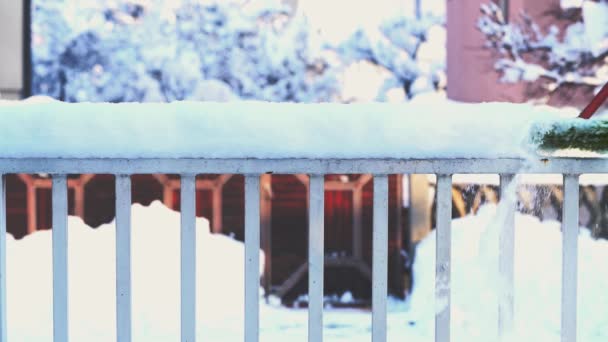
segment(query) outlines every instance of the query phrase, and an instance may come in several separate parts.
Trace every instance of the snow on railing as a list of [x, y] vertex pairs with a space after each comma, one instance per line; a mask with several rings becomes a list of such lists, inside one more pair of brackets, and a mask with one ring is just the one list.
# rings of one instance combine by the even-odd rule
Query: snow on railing
[[[321, 341], [323, 324], [324, 196], [324, 174], [373, 174], [374, 184], [373, 200], [372, 335], [374, 342], [386, 342], [387, 312], [388, 174], [437, 174], [436, 307], [435, 341], [450, 342], [451, 308], [451, 175], [459, 173], [496, 173], [501, 175], [502, 190], [525, 167], [525, 173], [564, 173], [565, 203], [563, 209], [562, 341], [576, 341], [578, 194], [578, 175], [585, 173], [604, 173], [608, 171], [606, 161], [600, 159], [522, 158], [520, 146], [509, 147], [531, 119], [521, 115], [514, 123], [489, 118], [487, 109], [503, 107], [459, 106], [476, 112], [463, 115], [487, 131], [466, 134], [468, 126], [448, 112], [440, 123], [437, 109], [411, 120], [402, 112], [423, 107], [335, 106], [252, 105], [262, 115], [257, 120], [235, 115], [235, 110], [247, 113], [251, 105], [200, 105], [158, 106], [67, 105], [54, 103], [50, 105], [0, 107], [0, 118], [5, 121], [0, 127], [0, 173], [44, 173], [52, 175], [53, 259], [53, 313], [54, 341], [68, 341], [67, 194], [66, 174], [116, 174], [116, 299], [117, 341], [131, 342], [131, 180], [131, 174], [180, 174], [181, 181], [181, 341], [194, 341], [196, 335], [195, 228], [195, 175], [200, 174], [244, 174], [245, 181], [245, 342], [257, 342], [259, 337], [260, 175], [267, 174], [310, 174], [309, 201], [309, 341]], [[502, 282], [499, 306], [499, 337], [513, 330], [514, 209], [499, 235], [499, 266]], [[2, 176], [0, 203], [0, 342], [7, 342], [6, 279], [6, 182]], [[465, 130], [465, 134], [454, 134], [450, 131], [437, 133], [438, 139], [429, 139], [429, 129], [454, 125]], [[115, 122], [102, 121], [92, 130], [90, 121], [99, 120], [93, 115], [99, 108]], [[167, 110], [182, 120], [178, 122], [158, 113], [158, 108]], [[255, 131], [273, 122], [270, 133]], [[507, 106], [512, 115], [525, 107]], [[346, 120], [354, 115], [359, 122], [351, 125]], [[5, 118], [12, 112], [21, 115], [12, 120]], [[46, 114], [57, 110], [58, 118]], [[134, 136], [132, 129], [139, 129], [140, 136]], [[216, 116], [204, 111], [220, 112]]]

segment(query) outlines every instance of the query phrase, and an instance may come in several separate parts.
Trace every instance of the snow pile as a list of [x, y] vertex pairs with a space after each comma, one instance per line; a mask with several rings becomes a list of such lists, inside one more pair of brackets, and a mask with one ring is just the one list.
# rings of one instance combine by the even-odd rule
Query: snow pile
[[[561, 290], [561, 240], [560, 223], [555, 221], [541, 222], [533, 216], [517, 214], [515, 236], [515, 332], [512, 341], [558, 341], [560, 336]], [[454, 340], [493, 341], [497, 320], [496, 297], [497, 281], [490, 271], [496, 268], [496, 249], [492, 247], [490, 227], [497, 229], [496, 206], [489, 206], [482, 208], [477, 216], [470, 216], [452, 221], [452, 327]], [[608, 296], [605, 290], [608, 285], [608, 273], [601, 271], [601, 264], [608, 256], [608, 240], [593, 240], [586, 229], [582, 229], [579, 238], [578, 316], [579, 328], [579, 340], [591, 342], [608, 340], [608, 319], [603, 313], [608, 305]], [[414, 270], [414, 286], [408, 318], [420, 326], [420, 336], [433, 336], [434, 307], [428, 303], [434, 303], [435, 235], [435, 230], [418, 245]]]
[[[195, 158], [459, 158], [481, 158], [522, 157], [527, 153], [528, 130], [533, 121], [557, 118], [556, 111], [524, 104], [489, 103], [483, 104], [466, 104], [449, 102], [396, 104], [282, 104], [257, 102], [207, 103], [184, 102], [165, 104], [102, 104], [88, 103], [70, 104], [56, 101], [47, 103], [17, 103], [0, 106], [0, 157], [83, 158], [89, 157], [106, 158]], [[428, 139], [430, 134], [442, 139]]]
[[[174, 341], [179, 335], [179, 215], [156, 202], [149, 207], [133, 205], [133, 341]], [[542, 222], [531, 216], [517, 214], [516, 218], [515, 261], [515, 341], [558, 341], [560, 327], [561, 241], [560, 223], [550, 221]], [[485, 206], [476, 215], [453, 220], [452, 327], [454, 340], [493, 341], [496, 322], [495, 291], [497, 284], [490, 272], [496, 261], [496, 254], [492, 244], [493, 231], [502, 221], [496, 219], [496, 206]], [[69, 217], [69, 258], [70, 338], [76, 341], [115, 341], [115, 325], [114, 224], [109, 224], [91, 230], [79, 218]], [[197, 338], [209, 341], [241, 341], [243, 337], [243, 245], [225, 236], [209, 234], [208, 221], [197, 219]], [[51, 231], [40, 231], [21, 240], [7, 239], [7, 276], [8, 338], [15, 341], [42, 342], [52, 341], [52, 312]], [[414, 288], [409, 303], [389, 299], [388, 330], [389, 340], [432, 341], [434, 332], [434, 304], [435, 236], [434, 231], [418, 245], [414, 269]], [[601, 261], [608, 259], [608, 241], [591, 239], [583, 228], [579, 237], [579, 340], [589, 342], [605, 341], [608, 337], [608, 317], [603, 314], [608, 304], [608, 274], [601, 271]], [[261, 301], [261, 341], [305, 340], [307, 329], [307, 311], [271, 306]], [[324, 336], [333, 341], [369, 341], [371, 322], [370, 311], [326, 308], [324, 318]]]
[[[154, 202], [149, 208], [135, 204], [132, 210], [132, 231], [133, 341], [170, 341], [179, 336], [180, 322], [179, 213], [168, 210], [158, 202]], [[69, 334], [73, 341], [115, 341], [115, 230], [114, 222], [92, 230], [78, 218], [68, 217], [69, 295]], [[243, 321], [244, 248], [242, 244], [222, 235], [209, 234], [208, 220], [198, 218], [197, 223], [197, 327], [199, 336], [217, 336], [213, 340], [220, 341], [224, 333], [235, 336], [242, 335], [242, 324], [233, 323]], [[21, 240], [7, 239], [7, 272], [8, 340], [33, 342], [52, 341], [52, 274], [51, 231], [40, 231]]]

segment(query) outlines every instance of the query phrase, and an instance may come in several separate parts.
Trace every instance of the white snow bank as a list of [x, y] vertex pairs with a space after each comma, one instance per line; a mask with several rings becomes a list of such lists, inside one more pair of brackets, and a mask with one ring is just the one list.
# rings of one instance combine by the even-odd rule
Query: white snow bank
[[258, 102], [212, 103], [180, 102], [168, 104], [97, 104], [87, 103], [71, 104], [54, 101], [46, 103], [25, 102], [5, 103], [0, 106], [0, 157], [127, 158], [161, 157], [168, 158], [430, 158], [472, 158], [521, 157], [526, 153], [529, 126], [535, 120], [556, 118], [555, 110], [530, 105], [501, 103], [467, 104], [445, 101], [426, 103], [392, 104], [377, 103], [359, 104], [283, 104]]
[[[147, 208], [136, 204], [132, 210], [132, 279], [133, 341], [173, 341], [180, 335], [180, 271], [179, 236], [180, 218], [179, 213], [171, 211], [157, 201]], [[84, 224], [79, 218], [69, 217], [68, 223], [69, 291], [69, 338], [74, 341], [115, 341], [115, 228], [113, 223], [92, 229]], [[242, 324], [233, 323], [243, 321], [244, 248], [242, 244], [226, 236], [210, 234], [207, 219], [198, 218], [197, 223], [197, 294], [196, 303], [199, 340], [221, 341], [220, 336], [242, 336]], [[7, 239], [7, 281], [8, 339], [13, 341], [43, 342], [52, 340], [52, 276], [51, 231], [40, 231], [21, 240]]]
[[[562, 240], [559, 222], [553, 221], [542, 222], [532, 216], [517, 214], [515, 236], [515, 318], [516, 330], [512, 341], [560, 341], [561, 266]], [[497, 249], [487, 242], [496, 237], [487, 227], [501, 223], [495, 220], [496, 206], [491, 205], [482, 208], [477, 216], [470, 216], [452, 221], [452, 327], [454, 340], [495, 341], [492, 334], [497, 322], [497, 311], [495, 306], [497, 281], [488, 271], [496, 268]], [[608, 340], [608, 317], [604, 314], [608, 304], [608, 273], [602, 271], [608, 256], [608, 240], [593, 240], [586, 229], [582, 228], [579, 236], [578, 315], [578, 340], [589, 342]], [[433, 331], [434, 307], [428, 303], [434, 303], [435, 235], [435, 230], [418, 245], [414, 270], [414, 286], [409, 317], [419, 325], [421, 335], [431, 336]]]
[[[179, 337], [179, 215], [156, 202], [147, 208], [135, 204], [133, 209], [133, 342], [176, 341]], [[558, 222], [542, 222], [531, 216], [517, 215], [516, 222], [515, 296], [517, 333], [513, 341], [559, 341], [560, 290], [561, 282], [561, 236]], [[80, 219], [69, 217], [69, 257], [70, 339], [74, 341], [115, 341], [115, 323], [114, 228], [112, 223], [94, 230], [85, 226]], [[490, 333], [496, 322], [495, 307], [492, 302], [496, 287], [487, 271], [496, 258], [488, 241], [487, 227], [494, 222], [495, 206], [482, 207], [477, 216], [470, 216], [453, 221], [452, 326], [454, 341], [496, 341]], [[208, 221], [197, 219], [197, 339], [207, 341], [243, 341], [243, 245], [225, 236], [209, 234]], [[20, 240], [7, 239], [7, 271], [8, 337], [10, 341], [52, 342], [52, 310], [51, 231], [42, 231]], [[413, 342], [433, 341], [434, 298], [435, 234], [431, 234], [417, 246], [414, 288], [410, 303], [389, 300], [388, 329], [389, 341], [407, 340]], [[604, 314], [608, 303], [608, 273], [603, 271], [603, 264], [608, 258], [608, 240], [594, 241], [585, 233], [579, 236], [579, 341], [598, 342], [608, 340], [608, 317]], [[306, 341], [307, 331], [307, 309], [295, 310], [270, 306], [261, 301], [260, 314], [260, 341]], [[365, 310], [326, 309], [324, 316], [324, 337], [333, 341], [355, 342], [370, 340], [371, 314]]]

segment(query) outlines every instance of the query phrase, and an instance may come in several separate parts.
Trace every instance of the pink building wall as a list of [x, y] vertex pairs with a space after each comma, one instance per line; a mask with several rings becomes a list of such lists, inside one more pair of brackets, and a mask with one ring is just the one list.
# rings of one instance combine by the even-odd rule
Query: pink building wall
[[[448, 97], [454, 100], [468, 102], [498, 101], [519, 102], [527, 101], [538, 84], [519, 84], [504, 83], [500, 81], [501, 75], [494, 68], [496, 57], [495, 53], [484, 47], [484, 38], [476, 26], [480, 13], [480, 6], [491, 0], [447, 0], [447, 23], [448, 31], [447, 48], [447, 57]], [[543, 30], [552, 25], [564, 27], [565, 22], [560, 22], [553, 14], [560, 9], [560, 0], [508, 0], [509, 21], [517, 21], [522, 11], [532, 16]], [[580, 105], [586, 103], [590, 96], [583, 91], [576, 91], [571, 94], [557, 94], [551, 97], [549, 103], [557, 105]]]

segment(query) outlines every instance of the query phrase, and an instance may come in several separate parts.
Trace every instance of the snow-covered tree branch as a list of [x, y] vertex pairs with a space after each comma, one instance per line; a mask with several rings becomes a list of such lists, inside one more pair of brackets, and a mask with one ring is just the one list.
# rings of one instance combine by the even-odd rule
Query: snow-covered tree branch
[[400, 89], [407, 99], [421, 93], [446, 89], [446, 83], [445, 69], [446, 65], [446, 30], [444, 24], [445, 18], [427, 14], [418, 19], [402, 16], [397, 16], [383, 22], [377, 27], [362, 27], [354, 32], [349, 38], [337, 46], [332, 47], [342, 58], [347, 65], [353, 65], [360, 69], [377, 69], [379, 74], [391, 75], [384, 78], [384, 83], [379, 86], [379, 92], [377, 100], [385, 101], [388, 93], [392, 90]]
[[541, 79], [546, 92], [552, 93], [563, 87], [572, 86], [586, 86], [598, 89], [608, 81], [608, 2], [584, 0], [580, 9], [581, 15], [560, 16], [569, 18], [572, 22], [562, 30], [554, 25], [543, 31], [534, 20], [523, 12], [519, 19], [511, 23], [507, 23], [500, 8], [493, 3], [482, 5], [480, 18], [477, 25], [486, 38], [486, 45], [498, 53], [499, 57], [494, 67], [502, 73], [502, 80], [506, 82], [534, 82]]

